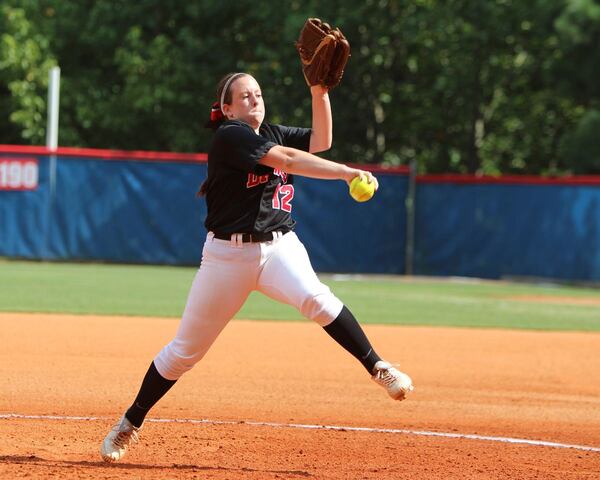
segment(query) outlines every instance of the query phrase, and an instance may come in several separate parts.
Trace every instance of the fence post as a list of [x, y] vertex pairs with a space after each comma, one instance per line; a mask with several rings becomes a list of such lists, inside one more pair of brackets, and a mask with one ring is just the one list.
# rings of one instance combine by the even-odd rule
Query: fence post
[[414, 258], [415, 236], [415, 218], [416, 196], [416, 186], [417, 162], [415, 158], [412, 158], [409, 164], [409, 181], [407, 197], [405, 201], [407, 225], [406, 226], [406, 241], [405, 264], [405, 275], [414, 275]]
[[57, 162], [56, 156], [56, 152], [58, 145], [58, 130], [59, 108], [60, 86], [60, 68], [54, 65], [49, 72], [47, 115], [46, 147], [50, 153], [49, 160], [49, 197], [46, 210], [46, 221], [42, 256], [47, 259], [50, 255], [49, 248], [49, 242], [51, 223], [52, 210], [55, 199]]

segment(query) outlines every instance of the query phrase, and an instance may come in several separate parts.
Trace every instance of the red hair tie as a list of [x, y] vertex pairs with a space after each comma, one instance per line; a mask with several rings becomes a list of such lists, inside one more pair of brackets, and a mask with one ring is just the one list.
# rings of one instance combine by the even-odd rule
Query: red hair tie
[[220, 107], [220, 103], [217, 101], [215, 102], [214, 102], [211, 108], [210, 118], [211, 122], [218, 122], [224, 119], [224, 116], [222, 111]]

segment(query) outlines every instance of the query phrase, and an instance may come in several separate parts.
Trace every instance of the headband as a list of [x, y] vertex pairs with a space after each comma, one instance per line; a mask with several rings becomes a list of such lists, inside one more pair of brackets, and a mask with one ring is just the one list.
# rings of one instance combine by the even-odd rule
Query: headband
[[242, 72], [238, 72], [230, 76], [230, 77], [225, 84], [221, 93], [220, 102], [219, 101], [219, 106], [222, 112], [223, 108], [224, 100], [228, 89], [232, 82], [236, 79], [243, 75], [245, 75], [246, 74]]

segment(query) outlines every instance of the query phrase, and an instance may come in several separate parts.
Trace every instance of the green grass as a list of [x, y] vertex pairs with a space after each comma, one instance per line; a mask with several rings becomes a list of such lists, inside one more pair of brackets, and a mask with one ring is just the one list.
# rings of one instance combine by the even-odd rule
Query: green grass
[[[408, 279], [401, 277], [374, 277], [358, 280], [323, 276], [323, 280], [349, 307], [363, 323], [561, 330], [600, 331], [600, 305], [562, 305], [550, 303], [518, 302], [506, 297], [524, 295], [584, 297], [600, 300], [600, 293], [598, 289], [500, 282], [455, 281], [444, 279]], [[159, 316], [180, 317], [196, 269], [177, 267], [23, 262], [19, 261], [0, 261], [0, 311], [25, 312], [54, 312], [84, 314]], [[303, 319], [295, 309], [275, 302], [254, 292], [236, 318], [298, 320]]]

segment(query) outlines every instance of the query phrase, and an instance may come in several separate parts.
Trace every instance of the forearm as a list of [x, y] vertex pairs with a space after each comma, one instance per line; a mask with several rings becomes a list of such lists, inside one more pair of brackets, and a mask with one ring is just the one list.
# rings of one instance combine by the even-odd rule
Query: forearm
[[270, 167], [279, 169], [288, 173], [312, 178], [350, 181], [355, 177], [360, 174], [359, 170], [349, 167], [345, 165], [321, 158], [310, 153], [287, 147], [275, 146], [261, 159], [259, 163]]
[[328, 92], [326, 88], [319, 86], [311, 86], [312, 106], [312, 132], [310, 142], [310, 152], [313, 153], [325, 151], [331, 148], [332, 140], [332, 118], [331, 107]]

